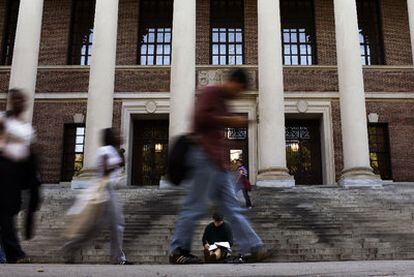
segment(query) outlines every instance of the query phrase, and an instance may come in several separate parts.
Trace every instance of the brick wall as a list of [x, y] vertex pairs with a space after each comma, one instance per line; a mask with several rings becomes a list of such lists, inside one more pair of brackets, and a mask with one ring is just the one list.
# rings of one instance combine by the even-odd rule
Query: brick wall
[[257, 0], [245, 0], [244, 2], [245, 8], [244, 12], [245, 20], [244, 24], [245, 30], [245, 47], [244, 51], [245, 57], [245, 64], [250, 65], [258, 65], [258, 39], [257, 4]]
[[72, 1], [64, 0], [44, 0], [43, 23], [40, 46], [39, 59], [39, 65], [66, 65], [68, 57], [68, 48], [70, 36], [71, 14]]
[[318, 65], [336, 65], [336, 51], [335, 22], [333, 0], [314, 0], [315, 25], [316, 39], [316, 46]]
[[367, 101], [367, 113], [375, 113], [379, 114], [379, 122], [385, 123], [389, 123], [390, 147], [392, 168], [394, 180], [398, 182], [410, 181], [414, 181], [414, 149], [412, 146], [412, 140], [414, 132], [414, 101]]
[[334, 145], [335, 165], [336, 179], [339, 180], [340, 179], [344, 164], [343, 163], [343, 151], [342, 138], [341, 123], [340, 108], [340, 104], [338, 100], [335, 100], [331, 101], [332, 116], [333, 136]]
[[41, 155], [41, 172], [44, 183], [58, 183], [60, 179], [61, 166], [63, 142], [63, 132], [65, 123], [73, 123], [73, 115], [76, 113], [81, 113], [86, 114], [86, 102], [76, 100], [78, 101], [37, 101], [35, 102], [33, 123], [37, 133], [37, 139], [39, 148]]
[[382, 23], [384, 44], [385, 59], [386, 65], [412, 65], [412, 56], [410, 34], [408, 21], [407, 2], [406, 0], [381, 0]]
[[117, 65], [133, 65], [137, 64], [137, 56], [138, 34], [139, 8], [138, 0], [120, 0], [119, 5], [118, 28], [117, 53]]
[[162, 67], [160, 68], [153, 68], [149, 70], [145, 68], [133, 69], [120, 69], [116, 71], [115, 84], [115, 91], [118, 92], [169, 92], [170, 88], [170, 67]]
[[196, 65], [205, 65], [210, 64], [210, 4], [210, 0], [197, 0], [196, 11]]
[[3, 45], [2, 45], [4, 33], [6, 17], [6, 2], [7, 1], [4, 0], [0, 1], [0, 52], [1, 50], [0, 54], [3, 50]]
[[39, 70], [37, 76], [37, 80], [36, 91], [39, 92], [88, 92], [89, 76], [89, 72], [88, 67], [84, 69], [76, 69], [71, 70], [63, 69], [43, 70]]

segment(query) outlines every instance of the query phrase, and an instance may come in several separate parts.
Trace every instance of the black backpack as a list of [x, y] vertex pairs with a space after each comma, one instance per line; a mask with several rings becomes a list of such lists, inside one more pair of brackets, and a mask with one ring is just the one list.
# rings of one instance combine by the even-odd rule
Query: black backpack
[[172, 184], [177, 186], [181, 184], [181, 182], [187, 178], [191, 169], [191, 168], [186, 162], [188, 153], [190, 148], [193, 144], [189, 134], [178, 136], [172, 144], [172, 146], [169, 152], [168, 161], [167, 176], [169, 180]]

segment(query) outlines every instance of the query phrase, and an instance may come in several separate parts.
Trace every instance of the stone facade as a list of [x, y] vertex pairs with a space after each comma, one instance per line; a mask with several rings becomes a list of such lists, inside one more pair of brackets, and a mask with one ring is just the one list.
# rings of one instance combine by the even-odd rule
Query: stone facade
[[[34, 124], [38, 132], [39, 141], [44, 157], [42, 172], [46, 182], [54, 183], [59, 182], [63, 137], [63, 124], [71, 122], [74, 113], [86, 113], [86, 98], [78, 99], [53, 97], [57, 93], [62, 94], [81, 93], [85, 94], [88, 90], [89, 76], [89, 66], [67, 66], [71, 19], [71, 0], [45, 0], [44, 4], [43, 19], [36, 92], [51, 95], [46, 99], [35, 100]], [[389, 124], [393, 176], [396, 181], [414, 181], [414, 163], [411, 158], [414, 154], [414, 150], [408, 147], [414, 130], [413, 107], [414, 78], [406, 0], [381, 0], [381, 22], [386, 66], [364, 67], [365, 90], [369, 98], [367, 102], [367, 113], [379, 113], [381, 121]], [[284, 71], [284, 82], [287, 99], [294, 93], [305, 93], [311, 97], [318, 97], [331, 101], [335, 165], [336, 176], [339, 177], [343, 168], [340, 115], [338, 96], [338, 79], [336, 66], [336, 54], [334, 9], [332, 0], [314, 0], [317, 58], [318, 66], [285, 66]], [[115, 94], [126, 93], [139, 100], [141, 93], [168, 93], [170, 89], [170, 66], [137, 66], [137, 50], [139, 23], [139, 0], [119, 0], [119, 6], [117, 48], [117, 64], [115, 80]], [[244, 54], [246, 67], [253, 76], [252, 94], [256, 94], [258, 89], [257, 78], [258, 49], [257, 0], [244, 0], [245, 26], [244, 40], [245, 50]], [[210, 40], [209, 25], [210, 6], [208, 0], [197, 0], [196, 47], [197, 81], [207, 71], [214, 71], [218, 68], [209, 66], [210, 61]], [[129, 100], [118, 97], [114, 105], [114, 126], [121, 130], [122, 103]], [[8, 88], [10, 67], [0, 67], [0, 92], [4, 93]], [[5, 1], [0, 1], [0, 18], [5, 18]], [[4, 20], [0, 20], [0, 41], [4, 33]], [[388, 94], [387, 99], [379, 98], [375, 99], [375, 94]], [[0, 111], [5, 109], [4, 99], [0, 98]]]

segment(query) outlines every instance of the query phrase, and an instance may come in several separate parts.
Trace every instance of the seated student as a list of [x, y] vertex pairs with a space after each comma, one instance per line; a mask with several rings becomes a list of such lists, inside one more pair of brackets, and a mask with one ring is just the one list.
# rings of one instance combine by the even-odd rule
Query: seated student
[[[204, 254], [206, 262], [214, 262], [221, 261], [228, 257], [231, 252], [231, 248], [230, 248], [233, 244], [233, 237], [231, 228], [228, 223], [224, 222], [223, 215], [214, 212], [213, 217], [213, 222], [212, 222], [206, 226], [203, 236], [202, 241], [204, 248]], [[221, 245], [214, 245], [218, 243]]]

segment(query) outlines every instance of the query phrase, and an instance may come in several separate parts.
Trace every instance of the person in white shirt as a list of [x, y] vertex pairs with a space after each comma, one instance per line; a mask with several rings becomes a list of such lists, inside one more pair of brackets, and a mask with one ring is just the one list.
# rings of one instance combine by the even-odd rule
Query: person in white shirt
[[24, 122], [22, 115], [26, 108], [26, 96], [21, 90], [13, 89], [8, 92], [10, 108], [6, 113], [0, 113], [0, 242], [5, 253], [6, 257], [8, 263], [15, 263], [25, 258], [26, 256], [21, 247], [17, 237], [14, 220], [15, 215], [20, 211], [21, 205], [21, 190], [27, 180], [25, 180], [27, 173], [24, 168], [24, 164], [28, 162], [31, 151], [31, 145], [34, 139], [34, 131], [30, 123]]
[[71, 262], [73, 258], [73, 252], [81, 248], [84, 243], [94, 237], [96, 233], [98, 233], [103, 224], [108, 223], [111, 235], [111, 261], [115, 264], [126, 265], [131, 263], [127, 261], [126, 257], [122, 249], [123, 242], [124, 220], [122, 209], [122, 205], [114, 189], [115, 186], [118, 182], [121, 175], [121, 168], [123, 164], [123, 160], [118, 152], [119, 142], [119, 137], [112, 128], [102, 130], [102, 146], [97, 150], [96, 157], [97, 174], [99, 178], [108, 178], [108, 182], [106, 188], [109, 198], [108, 205], [105, 210], [106, 212], [104, 220], [92, 228], [89, 233], [84, 236], [70, 241], [65, 244], [63, 250], [65, 255], [69, 257], [68, 261]]

